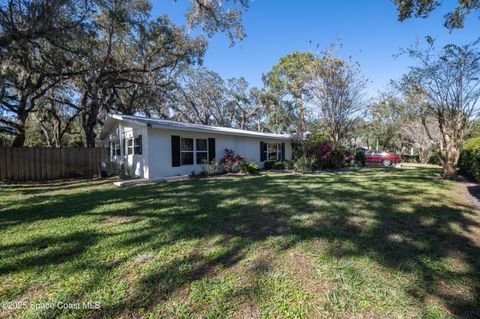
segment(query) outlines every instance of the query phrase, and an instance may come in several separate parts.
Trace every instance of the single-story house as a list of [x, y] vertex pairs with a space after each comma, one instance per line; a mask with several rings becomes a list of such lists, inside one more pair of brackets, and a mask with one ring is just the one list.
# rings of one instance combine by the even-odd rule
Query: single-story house
[[221, 127], [203, 125], [137, 116], [131, 116], [116, 114], [109, 114], [101, 132], [100, 137], [110, 150], [111, 160], [120, 163], [125, 163], [130, 167], [133, 174], [139, 177], [150, 179], [193, 174], [191, 172], [200, 173], [206, 163], [210, 163], [213, 159], [220, 160], [224, 153], [225, 149], [231, 149], [248, 160], [257, 163], [262, 169], [264, 161], [271, 160], [290, 160], [292, 156], [292, 137], [287, 134], [275, 134]]

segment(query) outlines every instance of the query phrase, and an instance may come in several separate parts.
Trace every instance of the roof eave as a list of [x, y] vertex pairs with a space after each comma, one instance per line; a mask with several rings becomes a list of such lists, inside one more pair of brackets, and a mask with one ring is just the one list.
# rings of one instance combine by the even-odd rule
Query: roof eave
[[251, 133], [229, 132], [216, 130], [213, 129], [211, 130], [203, 128], [182, 127], [178, 127], [171, 125], [152, 123], [149, 124], [153, 128], [168, 130], [173, 130], [184, 131], [204, 133], [210, 133], [222, 135], [237, 136], [251, 137], [258, 138], [262, 138], [276, 140], [282, 140], [284, 141], [288, 140], [292, 140], [292, 137], [287, 135], [285, 136], [265, 135], [261, 133], [257, 134]]
[[107, 137], [106, 136], [113, 126], [113, 125], [116, 121], [117, 120], [110, 116], [108, 116], [100, 132], [100, 139], [103, 140]]
[[195, 132], [205, 133], [205, 132], [223, 135], [236, 136], [252, 137], [257, 138], [262, 138], [274, 140], [289, 141], [293, 140], [293, 136], [285, 134], [286, 135], [280, 135], [264, 133], [258, 132], [258, 133], [251, 131], [243, 133], [244, 132], [232, 132], [224, 131], [213, 129], [206, 128], [186, 127], [171, 125], [164, 123], [155, 123], [154, 121], [142, 120], [138, 120], [130, 118], [126, 118], [119, 114], [108, 114], [107, 119], [103, 128], [100, 134], [100, 138], [103, 139], [107, 136], [106, 135], [111, 129], [114, 123], [118, 121], [122, 121], [139, 125], [144, 126], [149, 126], [153, 128], [169, 130], [173, 130]]

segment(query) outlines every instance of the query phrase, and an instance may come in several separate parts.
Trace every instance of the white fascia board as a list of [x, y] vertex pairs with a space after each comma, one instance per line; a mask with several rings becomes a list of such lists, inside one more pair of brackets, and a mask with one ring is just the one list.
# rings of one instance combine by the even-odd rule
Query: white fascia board
[[223, 135], [241, 136], [248, 137], [252, 137], [269, 139], [286, 141], [290, 141], [291, 137], [288, 135], [283, 136], [278, 134], [274, 134], [256, 133], [251, 131], [241, 132], [231, 132], [224, 130], [219, 130], [204, 128], [187, 127], [164, 124], [150, 123], [152, 128], [168, 130], [186, 131], [190, 132], [209, 133]]
[[266, 133], [251, 131], [222, 127], [211, 126], [205, 125], [188, 123], [166, 120], [150, 118], [134, 116], [125, 116], [118, 114], [110, 114], [109, 117], [116, 120], [133, 123], [144, 126], [149, 126], [153, 128], [170, 130], [187, 131], [191, 132], [210, 133], [225, 135], [241, 136], [261, 138], [276, 140], [287, 141], [293, 140], [293, 136], [286, 134], [280, 134]]

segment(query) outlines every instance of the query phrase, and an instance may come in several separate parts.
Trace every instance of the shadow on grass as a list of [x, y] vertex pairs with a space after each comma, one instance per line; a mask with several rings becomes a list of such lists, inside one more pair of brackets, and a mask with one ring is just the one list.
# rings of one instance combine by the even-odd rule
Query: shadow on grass
[[[471, 211], [441, 204], [437, 193], [427, 194], [427, 188], [437, 186], [440, 181], [427, 178], [437, 173], [435, 169], [400, 170], [366, 169], [359, 172], [344, 174], [329, 173], [318, 175], [260, 175], [243, 178], [216, 179], [156, 185], [145, 185], [126, 188], [103, 188], [90, 192], [59, 194], [47, 201], [42, 194], [27, 199], [12, 209], [0, 209], [0, 231], [30, 223], [84, 215], [92, 225], [99, 225], [113, 218], [134, 218], [139, 221], [134, 227], [125, 229], [112, 224], [108, 232], [82, 231], [63, 236], [43, 237], [19, 244], [0, 246], [0, 274], [18, 272], [28, 268], [55, 265], [83, 256], [86, 251], [100, 241], [113, 240], [115, 247], [128, 248], [128, 255], [110, 267], [118, 267], [144, 252], [152, 251], [183, 241], [193, 241], [208, 238], [222, 238], [221, 251], [212, 257], [203, 255], [195, 248], [192, 253], [176, 257], [160, 267], [141, 275], [132, 293], [125, 299], [113, 303], [92, 314], [98, 317], [117, 317], [142, 308], [147, 310], [193, 281], [211, 276], [219, 267], [226, 268], [234, 267], [244, 259], [245, 251], [272, 238], [282, 238], [276, 249], [282, 251], [304, 241], [322, 239], [331, 243], [328, 253], [337, 258], [353, 256], [369, 256], [385, 267], [417, 275], [421, 282], [410, 292], [412, 297], [423, 304], [428, 296], [434, 296], [442, 301], [451, 313], [461, 318], [476, 318], [480, 312], [480, 246], [472, 229], [480, 227], [477, 216]], [[455, 272], [438, 266], [446, 257], [457, 256], [468, 266], [464, 272]], [[402, 211], [400, 203], [420, 195], [424, 196], [425, 204], [418, 205], [408, 212]], [[458, 282], [467, 282], [471, 288], [470, 294], [462, 294], [450, 287]], [[373, 223], [366, 226], [353, 220], [362, 216], [361, 209], [370, 212]], [[114, 209], [108, 207], [127, 202], [126, 208]], [[22, 256], [10, 262], [8, 258], [14, 252]], [[304, 223], [297, 219], [302, 215], [310, 222]], [[77, 297], [87, 291], [76, 291]]]
[[480, 186], [479, 184], [475, 184], [467, 187], [469, 194], [478, 202], [476, 205], [477, 209], [480, 209]]

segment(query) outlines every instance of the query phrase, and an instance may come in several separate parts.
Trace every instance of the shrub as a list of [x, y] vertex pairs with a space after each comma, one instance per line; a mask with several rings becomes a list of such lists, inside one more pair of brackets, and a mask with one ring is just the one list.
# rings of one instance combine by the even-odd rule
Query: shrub
[[361, 151], [357, 151], [355, 154], [355, 158], [354, 158], [356, 163], [362, 165], [360, 166], [365, 166], [366, 161], [366, 157], [364, 152]]
[[323, 168], [337, 168], [344, 167], [346, 163], [345, 164], [346, 156], [346, 151], [344, 148], [340, 147], [336, 147], [330, 151]]
[[268, 161], [270, 160], [264, 162], [264, 169], [266, 170], [270, 170], [272, 169], [274, 165], [274, 161]]
[[259, 170], [259, 166], [254, 162], [246, 161], [246, 160], [242, 162], [239, 167], [241, 173], [247, 174], [247, 173], [249, 174], [257, 172]]
[[207, 176], [213, 175], [216, 172], [218, 168], [218, 163], [214, 158], [209, 164], [205, 161], [202, 165], [202, 175]]
[[476, 137], [470, 139], [466, 141], [463, 147], [459, 161], [459, 165], [460, 171], [471, 176], [476, 179], [474, 180], [480, 181], [480, 137]]
[[305, 157], [307, 158], [301, 157], [294, 162], [294, 168], [299, 171], [306, 171], [313, 170], [314, 168], [314, 158], [310, 157]]
[[428, 164], [439, 165], [441, 165], [440, 159], [437, 153], [434, 153], [429, 159]]
[[315, 141], [306, 142], [308, 143], [305, 147], [306, 152], [305, 156], [298, 157], [298, 162], [296, 167], [310, 167], [305, 170], [322, 169], [328, 166], [327, 162], [332, 150], [331, 146], [328, 142], [315, 140]]
[[294, 169], [294, 162], [291, 160], [287, 160], [283, 161], [283, 162], [285, 166], [285, 169], [291, 170]]
[[324, 158], [328, 157], [331, 153], [332, 151], [332, 147], [329, 143], [325, 142], [322, 142], [317, 148], [317, 154], [320, 158]]
[[130, 179], [134, 177], [132, 173], [132, 168], [127, 164], [129, 163], [122, 162], [120, 165], [120, 174], [119, 174], [121, 179]]
[[244, 160], [245, 160], [243, 156], [236, 154], [235, 153], [232, 149], [225, 149], [223, 157], [221, 158], [219, 162], [224, 172], [228, 173], [232, 172], [237, 169]]
[[280, 170], [286, 169], [285, 168], [285, 163], [282, 161], [277, 161], [273, 163], [273, 169]]
[[402, 154], [401, 157], [401, 161], [405, 163], [419, 163], [420, 161], [419, 155], [410, 155]]
[[292, 161], [287, 160], [283, 160], [281, 161], [275, 161], [273, 164], [273, 169], [281, 170], [286, 169], [293, 169], [294, 167], [294, 162]]

